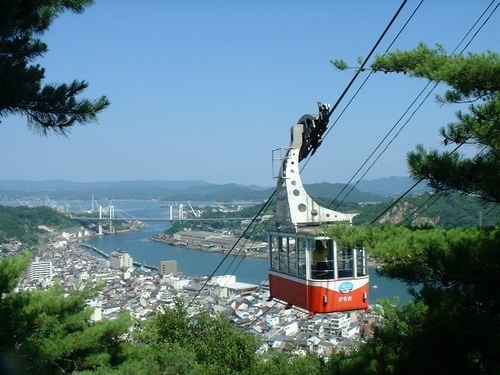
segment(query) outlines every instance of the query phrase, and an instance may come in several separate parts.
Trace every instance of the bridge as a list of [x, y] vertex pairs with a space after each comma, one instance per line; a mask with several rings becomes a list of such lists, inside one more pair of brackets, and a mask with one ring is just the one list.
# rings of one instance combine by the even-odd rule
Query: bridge
[[85, 221], [107, 221], [105, 222], [114, 221], [166, 221], [170, 222], [179, 221], [197, 221], [201, 222], [208, 221], [234, 221], [251, 220], [254, 218], [240, 218], [242, 217], [234, 218], [157, 218], [135, 217], [127, 217], [129, 218], [121, 217], [94, 217], [74, 216], [70, 216], [71, 219]]
[[[104, 222], [123, 221], [138, 221], [142, 222], [155, 221], [165, 221], [169, 222], [182, 221], [197, 221], [201, 222], [212, 221], [234, 221], [251, 220], [254, 218], [231, 217], [233, 218], [202, 218], [201, 216], [202, 212], [194, 209], [188, 201], [191, 214], [188, 215], [184, 210], [185, 206], [183, 204], [179, 204], [178, 209], [174, 210], [171, 204], [168, 217], [135, 217], [124, 210], [115, 208], [111, 200], [106, 208], [100, 205], [99, 204], [98, 210], [94, 210], [94, 204], [91, 204], [93, 208], [91, 212], [95, 212], [99, 216], [79, 216], [71, 215], [70, 217], [75, 220], [86, 221]], [[116, 216], [117, 212], [121, 214], [120, 218]]]
[[170, 212], [166, 215], [159, 217], [134, 216], [124, 210], [118, 209], [110, 202], [107, 207], [98, 206], [98, 210], [93, 209], [85, 213], [81, 212], [73, 212], [69, 217], [74, 220], [93, 222], [98, 226], [98, 232], [100, 235], [104, 234], [104, 227], [109, 227], [105, 232], [116, 233], [114, 223], [121, 222], [133, 223], [135, 227], [137, 224], [141, 225], [145, 222], [204, 222], [237, 221], [249, 221], [254, 218], [237, 217], [201, 218], [202, 212], [195, 210], [189, 203], [190, 213], [184, 212], [184, 205], [180, 204], [177, 210], [173, 210], [173, 206], [170, 206]]

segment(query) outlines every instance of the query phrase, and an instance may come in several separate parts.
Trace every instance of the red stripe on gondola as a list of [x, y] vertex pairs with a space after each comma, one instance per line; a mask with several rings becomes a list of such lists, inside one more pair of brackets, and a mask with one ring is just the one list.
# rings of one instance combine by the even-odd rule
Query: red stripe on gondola
[[331, 280], [319, 281], [302, 279], [291, 277], [285, 277], [285, 275], [273, 274], [272, 271], [269, 275], [270, 296], [279, 300], [286, 301], [287, 304], [299, 307], [313, 313], [325, 313], [346, 311], [368, 309], [368, 292], [369, 290], [368, 277], [353, 279], [347, 279], [347, 281], [352, 282], [354, 286], [353, 290], [343, 293], [338, 290], [338, 286], [346, 280]]

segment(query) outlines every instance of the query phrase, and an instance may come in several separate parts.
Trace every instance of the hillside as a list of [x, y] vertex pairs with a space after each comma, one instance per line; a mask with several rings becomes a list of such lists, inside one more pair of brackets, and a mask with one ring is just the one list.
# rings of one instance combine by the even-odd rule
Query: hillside
[[[436, 200], [427, 193], [409, 195], [381, 216], [394, 199], [413, 185], [413, 180], [403, 177], [392, 177], [369, 181], [360, 181], [355, 188], [338, 183], [333, 184], [325, 182], [305, 186], [309, 194], [322, 205], [341, 211], [360, 213], [355, 219], [355, 223], [369, 223], [376, 219], [377, 223], [400, 223], [404, 220], [407, 225], [412, 217], [415, 223], [446, 227], [480, 225], [490, 225], [500, 221], [499, 215], [474, 198], [460, 197], [442, 197]], [[76, 199], [87, 200], [93, 195], [98, 199], [155, 199], [161, 201], [186, 201], [225, 202], [246, 201], [263, 202], [272, 195], [275, 187], [246, 186], [234, 184], [217, 185], [201, 181], [130, 181], [81, 183], [58, 180], [46, 181], [9, 181], [0, 181], [0, 197], [3, 201], [37, 197], [42, 202], [48, 198], [53, 200]], [[418, 191], [426, 190], [425, 187], [419, 187]]]
[[429, 193], [417, 194], [406, 197], [398, 202], [393, 207], [389, 208], [395, 200], [362, 206], [359, 210], [359, 215], [354, 219], [354, 224], [371, 223], [375, 220], [379, 224], [425, 225], [448, 228], [457, 227], [484, 226], [489, 226], [500, 222], [500, 212], [491, 205], [488, 205], [474, 197], [450, 195], [451, 196], [440, 196]]
[[[30, 181], [6, 180], [0, 182], [0, 199], [7, 200], [21, 199], [27, 197], [48, 197], [55, 200], [70, 199], [89, 199], [92, 194], [97, 199], [154, 199], [162, 201], [218, 201], [225, 202], [246, 200], [253, 201], [262, 201], [268, 199], [274, 191], [274, 187], [247, 186], [234, 184], [212, 184], [200, 181], [131, 181], [109, 182], [81, 183], [58, 180], [44, 181]], [[309, 194], [313, 196], [335, 197], [344, 188], [344, 184], [321, 183], [317, 184], [306, 185]], [[369, 191], [365, 192], [355, 188], [345, 200], [351, 202], [358, 202], [379, 201], [383, 199], [384, 195], [373, 194]], [[388, 181], [387, 186], [390, 191], [394, 190]], [[345, 192], [351, 191], [349, 187]]]
[[10, 238], [15, 238], [26, 244], [35, 245], [38, 241], [39, 236], [46, 231], [40, 228], [47, 227], [62, 229], [69, 228], [75, 225], [75, 222], [66, 216], [55, 211], [47, 207], [41, 206], [30, 208], [24, 206], [18, 207], [10, 207], [0, 205], [0, 244], [9, 242]]
[[[415, 183], [412, 179], [405, 177], [392, 176], [389, 177], [371, 180], [361, 180], [356, 186], [360, 191], [369, 192], [379, 195], [386, 196], [397, 196], [405, 192], [412, 187]], [[420, 183], [410, 191], [414, 194], [418, 194], [428, 192], [431, 190], [423, 183]]]

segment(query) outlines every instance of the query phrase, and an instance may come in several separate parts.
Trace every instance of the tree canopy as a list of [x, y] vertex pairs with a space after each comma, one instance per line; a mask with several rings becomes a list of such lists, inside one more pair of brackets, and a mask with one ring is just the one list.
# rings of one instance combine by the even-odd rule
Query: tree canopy
[[[481, 227], [442, 229], [423, 229], [398, 226], [358, 227], [336, 227], [332, 234], [342, 246], [363, 245], [383, 263], [380, 273], [391, 278], [397, 278], [411, 285], [414, 301], [401, 307], [390, 301], [382, 303], [386, 323], [375, 329], [373, 337], [355, 353], [332, 358], [331, 367], [332, 373], [353, 374], [497, 374], [500, 370], [500, 363], [495, 349], [499, 346], [500, 317], [498, 309], [500, 294], [496, 282], [500, 276], [500, 223], [490, 227]], [[411, 175], [417, 180], [424, 180], [437, 191], [478, 196], [490, 203], [490, 209], [497, 209], [500, 202], [500, 101], [498, 97], [500, 86], [500, 65], [497, 53], [489, 52], [483, 54], [447, 55], [443, 48], [431, 49], [421, 43], [412, 51], [396, 51], [377, 57], [371, 67], [375, 71], [403, 73], [410, 77], [418, 77], [447, 84], [450, 88], [437, 100], [444, 103], [470, 103], [469, 113], [457, 112], [457, 121], [440, 129], [445, 147], [454, 144], [454, 149], [449, 151], [427, 150], [421, 145], [407, 155]], [[476, 153], [472, 158], [458, 153], [458, 148], [464, 145], [475, 146]], [[342, 62], [333, 63], [342, 70], [348, 66]]]
[[[424, 78], [434, 82], [445, 82], [450, 88], [441, 96], [436, 99], [442, 103], [470, 103], [469, 112], [457, 111], [457, 121], [439, 129], [444, 145], [455, 147], [450, 151], [426, 150], [423, 145], [418, 145], [415, 151], [408, 154], [408, 163], [412, 176], [418, 180], [423, 179], [433, 188], [439, 191], [454, 192], [478, 195], [487, 201], [500, 203], [500, 128], [500, 63], [499, 54], [491, 51], [480, 54], [463, 54], [448, 55], [442, 47], [431, 49], [421, 43], [417, 48], [411, 51], [396, 51], [377, 57], [371, 67], [375, 71], [404, 73], [411, 77]], [[473, 145], [476, 149], [475, 156], [467, 157], [454, 150], [463, 145]]]
[[108, 320], [95, 323], [90, 323], [91, 308], [87, 306], [87, 300], [95, 295], [97, 291], [96, 285], [89, 284], [81, 288], [65, 292], [59, 284], [46, 291], [36, 290], [23, 290], [14, 292], [23, 271], [29, 264], [30, 254], [25, 252], [20, 255], [7, 257], [0, 262], [0, 314], [2, 321], [0, 328], [0, 374], [36, 374], [67, 373], [88, 369], [90, 370], [119, 362], [127, 345], [123, 341], [131, 324], [130, 316], [124, 313], [116, 320]]
[[85, 124], [97, 121], [97, 114], [110, 105], [109, 100], [104, 96], [94, 100], [77, 98], [88, 86], [88, 82], [75, 80], [68, 84], [44, 84], [45, 69], [35, 62], [47, 52], [48, 47], [39, 37], [50, 28], [51, 23], [65, 11], [81, 13], [92, 4], [93, 0], [14, 0], [16, 1], [1, 1], [0, 24], [0, 118], [12, 115], [21, 115], [26, 116], [28, 126], [33, 130], [45, 135], [49, 133], [53, 133], [65, 135], [74, 124]]
[[10, 239], [15, 238], [26, 245], [34, 245], [38, 244], [41, 234], [46, 232], [41, 227], [45, 227], [61, 229], [69, 228], [75, 226], [75, 222], [63, 214], [57, 212], [49, 207], [43, 206], [32, 207], [22, 206], [16, 207], [0, 205], [0, 244], [7, 243]]

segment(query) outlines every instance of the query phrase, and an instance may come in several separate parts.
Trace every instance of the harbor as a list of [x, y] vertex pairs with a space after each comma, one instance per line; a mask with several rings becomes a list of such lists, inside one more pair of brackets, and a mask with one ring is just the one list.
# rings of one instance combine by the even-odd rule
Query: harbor
[[[141, 231], [91, 237], [87, 238], [82, 242], [96, 248], [107, 254], [118, 249], [122, 249], [131, 255], [133, 259], [142, 264], [147, 264], [159, 267], [161, 261], [175, 260], [180, 272], [189, 277], [199, 277], [210, 275], [215, 271], [215, 276], [235, 275], [238, 281], [259, 285], [267, 280], [269, 264], [266, 252], [261, 257], [249, 256], [233, 256], [226, 253], [219, 251], [210, 251], [205, 248], [190, 247], [183, 245], [152, 240], [152, 237], [161, 233], [170, 227], [170, 222], [156, 222], [149, 222]], [[372, 287], [370, 288], [369, 297], [370, 303], [376, 303], [377, 299], [398, 297], [401, 302], [408, 302], [411, 298], [404, 283], [379, 276], [374, 265], [368, 268]], [[157, 201], [128, 200], [115, 203], [138, 216], [147, 217], [157, 217], [164, 214], [163, 209]]]
[[[87, 249], [89, 249], [96, 253], [100, 256], [104, 258], [109, 259], [111, 255], [101, 250], [100, 249], [85, 243], [80, 243], [79, 245]], [[158, 271], [158, 267], [156, 266], [151, 265], [142, 263], [135, 261], [133, 261], [133, 266], [138, 267], [156, 271]]]

